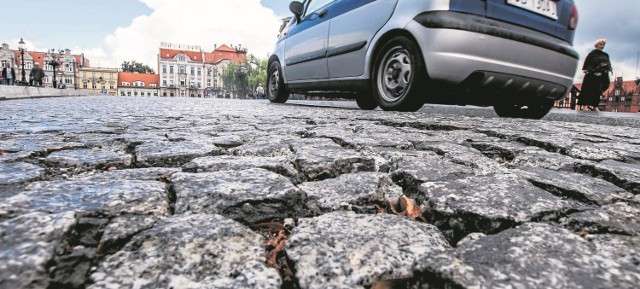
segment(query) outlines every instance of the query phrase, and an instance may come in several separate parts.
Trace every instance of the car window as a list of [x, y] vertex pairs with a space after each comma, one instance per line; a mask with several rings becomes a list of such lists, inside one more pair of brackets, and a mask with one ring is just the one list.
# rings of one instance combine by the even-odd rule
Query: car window
[[330, 3], [336, 1], [334, 0], [310, 0], [308, 4], [305, 12], [305, 16], [310, 14], [325, 6]]

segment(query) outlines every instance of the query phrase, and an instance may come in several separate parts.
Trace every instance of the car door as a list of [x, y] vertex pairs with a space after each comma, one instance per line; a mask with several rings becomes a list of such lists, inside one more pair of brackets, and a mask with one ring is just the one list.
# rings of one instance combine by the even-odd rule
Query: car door
[[316, 79], [324, 79], [328, 78], [328, 72], [326, 56], [328, 31], [331, 16], [330, 9], [335, 0], [311, 0], [305, 2], [305, 12], [301, 17], [300, 22], [293, 26], [288, 32], [284, 49], [285, 73], [289, 81]]
[[330, 79], [363, 75], [367, 50], [373, 37], [390, 18], [398, 0], [337, 0], [333, 6], [332, 11], [332, 17], [329, 32], [329, 36], [327, 52], [327, 61]]

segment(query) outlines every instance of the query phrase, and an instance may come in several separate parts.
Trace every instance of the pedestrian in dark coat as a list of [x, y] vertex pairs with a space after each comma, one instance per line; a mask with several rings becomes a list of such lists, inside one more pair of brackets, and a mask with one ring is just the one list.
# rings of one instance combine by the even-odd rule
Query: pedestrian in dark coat
[[585, 74], [580, 94], [578, 98], [578, 103], [581, 109], [599, 111], [598, 107], [602, 93], [609, 88], [610, 82], [609, 73], [613, 71], [610, 60], [609, 55], [603, 51], [606, 44], [606, 39], [598, 39], [594, 45], [595, 49], [588, 54], [584, 62], [582, 70]]
[[15, 71], [13, 67], [8, 66], [2, 69], [2, 79], [5, 79], [7, 84], [10, 85], [14, 85], [14, 80], [15, 82], [16, 76]]
[[31, 70], [29, 75], [32, 81], [32, 85], [37, 87], [41, 87], [43, 85], [42, 80], [44, 76], [44, 71], [39, 67], [39, 63], [35, 62], [34, 66]]

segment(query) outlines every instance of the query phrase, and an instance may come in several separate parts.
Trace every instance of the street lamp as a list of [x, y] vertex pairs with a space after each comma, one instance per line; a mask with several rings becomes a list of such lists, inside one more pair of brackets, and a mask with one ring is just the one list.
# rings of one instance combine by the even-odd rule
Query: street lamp
[[77, 86], [76, 71], [76, 64], [75, 57], [73, 57], [72, 60], [73, 77], [74, 90], [77, 90]]
[[24, 59], [25, 43], [21, 37], [21, 39], [19, 43], [19, 49], [21, 53], [21, 66], [22, 70], [21, 75], [21, 81], [23, 85], [26, 83], [25, 70]]
[[48, 64], [50, 64], [53, 68], [53, 88], [57, 88], [56, 71], [56, 67], [61, 65], [60, 64], [56, 59], [56, 56], [55, 49], [51, 49], [50, 52], [50, 54], [52, 58]]

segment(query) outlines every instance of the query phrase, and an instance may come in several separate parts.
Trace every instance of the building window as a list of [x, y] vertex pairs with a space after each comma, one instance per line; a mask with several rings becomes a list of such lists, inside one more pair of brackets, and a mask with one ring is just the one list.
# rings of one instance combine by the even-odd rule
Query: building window
[[186, 74], [186, 67], [184, 66], [179, 66], [179, 74]]
[[170, 74], [173, 74], [174, 72], [174, 67], [175, 66], [171, 65], [169, 67]]
[[83, 83], [83, 88], [86, 89], [88, 89], [88, 83], [86, 82]]
[[614, 95], [617, 96], [621, 95], [620, 94], [620, 90], [615, 90], [615, 91]]
[[164, 86], [168, 85], [167, 84], [167, 80], [165, 79], [163, 79], [162, 84]]
[[167, 73], [167, 66], [166, 65], [162, 65], [162, 73], [165, 74]]
[[191, 66], [190, 73], [191, 71], [191, 75], [195, 75], [195, 67]]
[[625, 101], [625, 97], [623, 95], [620, 99], [621, 102], [624, 102]]

